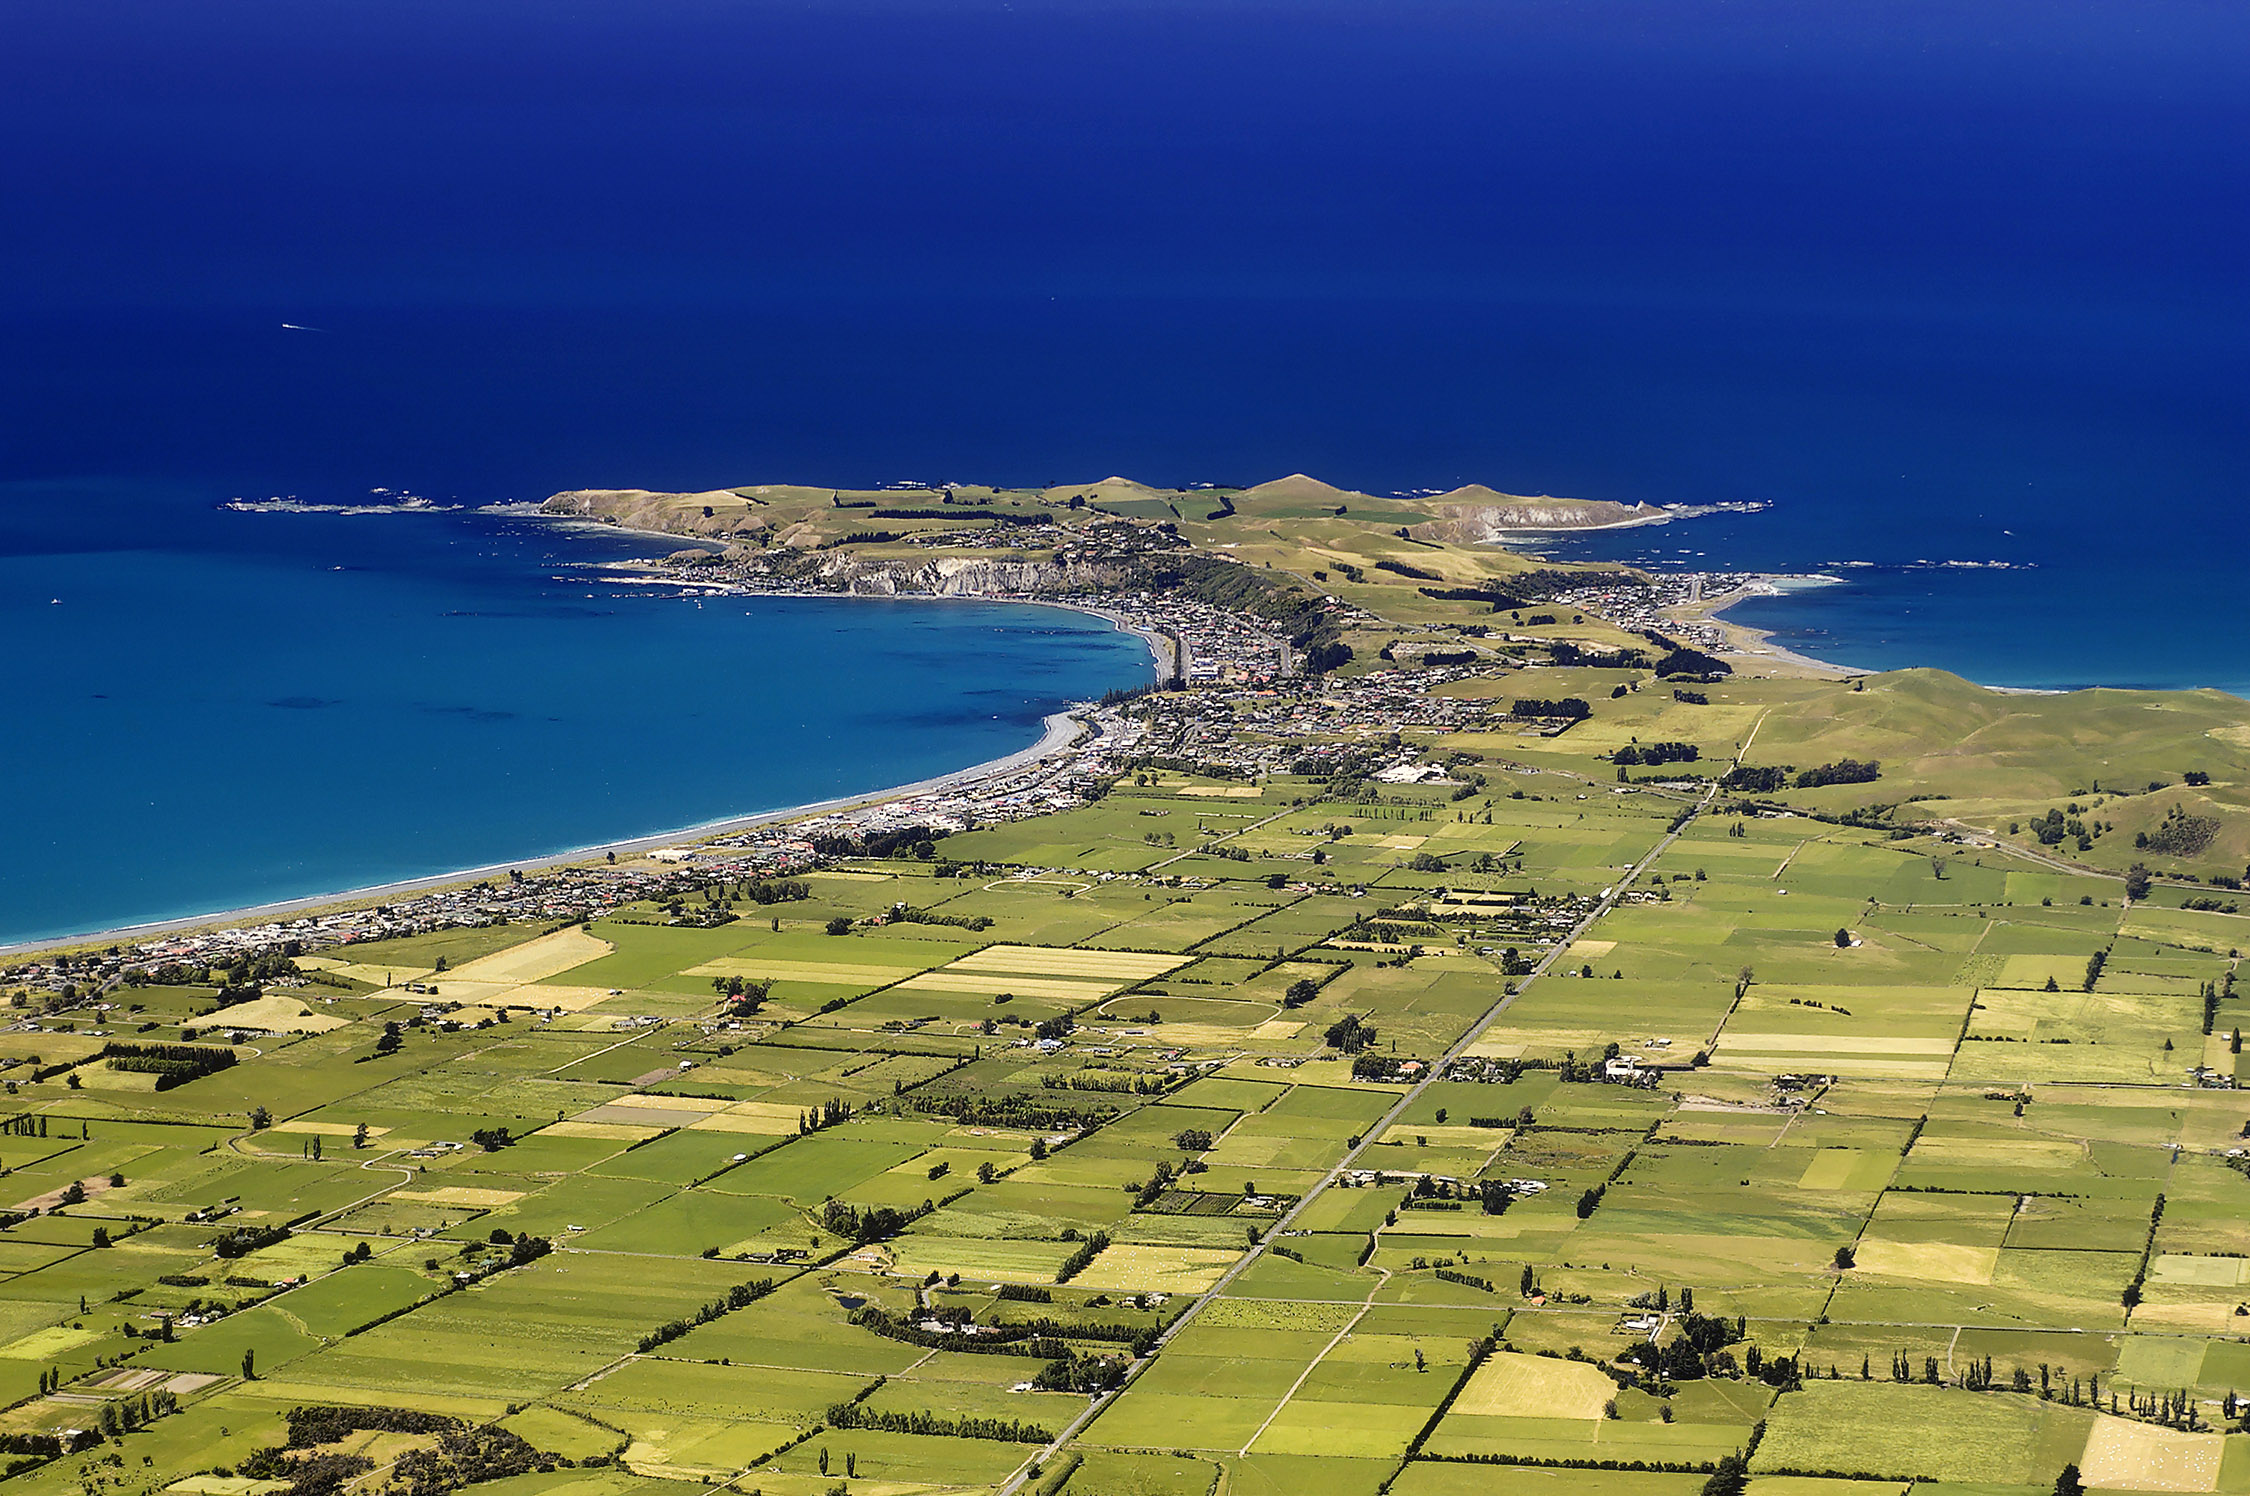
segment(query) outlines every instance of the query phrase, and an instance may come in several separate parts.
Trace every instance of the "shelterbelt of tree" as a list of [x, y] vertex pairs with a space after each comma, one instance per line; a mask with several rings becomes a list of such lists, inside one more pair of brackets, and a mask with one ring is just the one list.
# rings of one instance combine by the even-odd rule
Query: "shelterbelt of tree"
[[659, 896], [580, 922], [495, 921], [340, 947], [247, 950], [231, 963], [92, 952], [15, 967], [0, 1050], [0, 1461], [13, 1487], [85, 1496], [733, 1491], [774, 1496], [1519, 1491], [1621, 1496], [2250, 1490], [2250, 1100], [2239, 1091], [2250, 704], [2218, 693], [1997, 694], [1930, 670], [1860, 677], [1765, 664], [1633, 575], [1534, 565], [1445, 512], [1483, 499], [1377, 500], [1294, 479], [1245, 490], [728, 490], [708, 495], [560, 496], [556, 507], [725, 541], [700, 567], [756, 585], [1024, 565], [1022, 593], [1095, 602], [1124, 586], [1299, 641], [1297, 673], [1249, 671], [1108, 706], [1134, 756], [1067, 810], [800, 845], [782, 883], [743, 848], [708, 848]]

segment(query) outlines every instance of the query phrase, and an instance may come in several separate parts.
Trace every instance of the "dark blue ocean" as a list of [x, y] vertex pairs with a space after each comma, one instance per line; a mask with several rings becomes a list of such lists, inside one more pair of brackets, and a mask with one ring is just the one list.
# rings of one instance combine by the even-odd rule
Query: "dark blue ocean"
[[[2250, 8], [2207, 0], [1365, 0], [822, 0], [386, 0], [24, 0], [0, 21], [0, 563], [8, 633], [0, 938], [570, 844], [814, 794], [812, 771], [877, 784], [1014, 745], [1042, 701], [1096, 689], [1130, 664], [1069, 631], [1011, 642], [992, 668], [926, 669], [930, 623], [914, 609], [747, 616], [568, 593], [560, 542], [461, 522], [212, 515], [233, 495], [345, 500], [380, 485], [480, 505], [582, 486], [923, 480], [1249, 482], [1299, 469], [1375, 492], [1457, 484], [1666, 504], [1761, 499], [1771, 509], [1568, 543], [1580, 554], [1848, 575], [1851, 585], [1738, 610], [1798, 647], [1857, 665], [1938, 664], [1996, 684], [2250, 685], [2240, 606], [2250, 542]], [[779, 731], [757, 693], [793, 691], [800, 727]], [[802, 663], [745, 691], [746, 658]], [[470, 834], [513, 785], [527, 809]], [[355, 806], [352, 837], [304, 810]], [[616, 793], [574, 794], [596, 762]]]

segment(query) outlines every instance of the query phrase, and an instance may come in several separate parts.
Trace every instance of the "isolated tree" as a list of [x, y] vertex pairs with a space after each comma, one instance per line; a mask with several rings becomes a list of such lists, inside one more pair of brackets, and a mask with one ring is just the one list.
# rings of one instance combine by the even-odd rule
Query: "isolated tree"
[[2056, 1480], [2054, 1487], [2055, 1496], [2082, 1496], [2085, 1490], [2079, 1467], [2074, 1463], [2065, 1465]]
[[358, 1124], [355, 1128], [351, 1146], [355, 1149], [363, 1149], [368, 1145], [369, 1137], [368, 1125], [363, 1122]]
[[241, 1375], [246, 1380], [255, 1380], [255, 1349], [245, 1349], [241, 1361]]
[[1841, 949], [1848, 949], [1852, 944], [1852, 938], [1848, 928], [1840, 928], [1835, 932], [1834, 939], [1835, 945]]
[[2150, 871], [2142, 864], [2135, 862], [2128, 871], [2125, 881], [2125, 891], [2127, 898], [2135, 902], [2144, 901], [2150, 893], [2152, 881]]

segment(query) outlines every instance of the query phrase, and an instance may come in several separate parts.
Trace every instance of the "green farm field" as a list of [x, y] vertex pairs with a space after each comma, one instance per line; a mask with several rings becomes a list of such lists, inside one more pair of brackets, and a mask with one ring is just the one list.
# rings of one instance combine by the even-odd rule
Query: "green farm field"
[[[1648, 638], [1577, 610], [1529, 623], [1409, 583], [1491, 589], [1527, 568], [1498, 547], [1456, 545], [1407, 503], [1271, 485], [1215, 498], [1092, 484], [1071, 525], [1162, 510], [1189, 540], [1354, 605], [1354, 657], [1329, 679], [1181, 696], [1243, 752], [1286, 746], [1255, 773], [1151, 753], [1075, 808], [988, 822], [885, 857], [821, 850], [788, 897], [756, 902], [721, 878], [559, 926], [495, 923], [319, 951], [236, 992], [217, 970], [162, 972], [84, 992], [10, 978], [18, 1023], [0, 1038], [0, 1469], [15, 1488], [58, 1496], [634, 1496], [717, 1487], [754, 1496], [1274, 1496], [1297, 1492], [1574, 1496], [2042, 1496], [2073, 1465], [2093, 1490], [2250, 1493], [2250, 1106], [2238, 1091], [2250, 708], [2215, 693], [2003, 697], [1925, 670], [1848, 680], [1519, 662], [1499, 651], [1621, 650]], [[823, 490], [741, 491], [833, 542], [861, 523]], [[1567, 695], [1589, 704], [1567, 725], [1436, 709]], [[196, 1048], [186, 1077], [118, 1062], [118, 1038]], [[980, 491], [979, 507], [1037, 518], [1061, 503], [1034, 491]], [[1840, 759], [1881, 761], [1873, 778], [1798, 783]], [[1414, 663], [1465, 648], [1475, 667]]]

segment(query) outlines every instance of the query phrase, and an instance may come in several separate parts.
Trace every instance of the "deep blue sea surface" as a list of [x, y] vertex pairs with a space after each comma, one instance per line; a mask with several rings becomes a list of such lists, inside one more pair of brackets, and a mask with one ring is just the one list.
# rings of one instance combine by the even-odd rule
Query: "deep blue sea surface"
[[[1299, 469], [1376, 492], [1456, 485], [1650, 502], [1770, 501], [1770, 511], [1573, 542], [1578, 551], [1796, 571], [1853, 561], [1849, 585], [1736, 613], [1847, 664], [1935, 663], [1996, 684], [2250, 685], [2242, 561], [2250, 545], [2250, 7], [2203, 0], [977, 0], [225, 0], [25, 0], [0, 21], [0, 544], [12, 597], [104, 599], [120, 622], [80, 632], [10, 604], [3, 822], [83, 814], [69, 853], [126, 908], [137, 877], [192, 882], [204, 847], [117, 832], [151, 762], [191, 764], [169, 791], [201, 828], [277, 820], [302, 801], [357, 796], [405, 842], [433, 849], [446, 821], [367, 778], [351, 713], [395, 701], [454, 613], [501, 612], [554, 568], [470, 530], [210, 517], [232, 495], [349, 499], [380, 485], [483, 505], [583, 486], [704, 487], [761, 480], [1254, 481]], [[431, 707], [570, 716], [605, 658], [632, 658], [638, 731], [724, 760], [730, 807], [791, 799], [749, 725], [695, 717], [732, 656], [729, 631], [783, 624], [578, 598], [606, 616], [493, 619], [483, 687], [422, 691]], [[193, 711], [149, 726], [140, 760], [71, 757], [92, 722], [58, 682], [94, 678], [277, 679], [315, 657], [341, 684], [235, 691], [345, 705]], [[534, 776], [540, 755], [449, 735], [395, 748], [401, 775]], [[33, 880], [0, 887], [8, 928], [108, 917]], [[908, 733], [846, 732], [871, 780], [905, 778]], [[871, 714], [891, 687], [848, 661], [824, 669], [839, 701]], [[608, 834], [561, 797], [524, 850]], [[622, 808], [620, 822], [690, 820], [686, 801]], [[357, 545], [397, 549], [365, 572], [325, 572]]]

